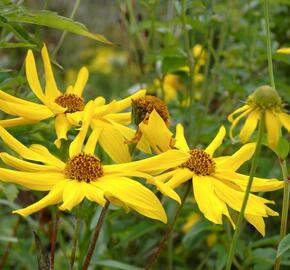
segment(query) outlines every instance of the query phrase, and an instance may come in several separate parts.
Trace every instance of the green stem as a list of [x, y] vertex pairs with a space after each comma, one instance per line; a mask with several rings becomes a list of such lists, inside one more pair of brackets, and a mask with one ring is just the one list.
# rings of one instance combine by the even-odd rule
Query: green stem
[[73, 244], [70, 260], [70, 269], [72, 270], [74, 265], [76, 253], [78, 241], [80, 233], [81, 222], [82, 204], [80, 204], [76, 215], [76, 223], [74, 235]]
[[[59, 41], [54, 50], [52, 55], [53, 57], [54, 59], [59, 50], [67, 34], [67, 31], [63, 31], [63, 32]], [[72, 11], [71, 16], [70, 14], [70, 19], [73, 19], [80, 4], [80, 0], [76, 0], [75, 4]]]
[[[280, 238], [279, 242], [285, 237], [287, 229], [288, 212], [289, 208], [289, 198], [290, 184], [288, 180], [288, 174], [287, 165], [285, 160], [279, 162], [282, 170], [283, 179], [285, 182], [283, 194], [282, 214], [281, 218], [280, 233]], [[281, 256], [276, 259], [274, 268], [275, 270], [279, 270], [280, 268], [281, 260]]]
[[186, 28], [186, 1], [184, 0], [182, 2], [181, 20], [184, 37], [185, 46], [187, 54], [189, 67], [190, 76], [189, 89], [189, 100], [190, 98], [189, 110], [188, 114], [189, 118], [189, 126], [188, 130], [189, 132], [188, 137], [190, 141], [191, 139], [192, 130], [192, 126], [193, 106], [195, 93], [193, 92], [195, 91], [194, 86], [194, 58], [191, 46], [189, 37], [188, 32]]
[[273, 70], [272, 58], [271, 49], [271, 41], [270, 32], [269, 13], [269, 9], [268, 0], [264, 0], [264, 12], [266, 27], [266, 34], [267, 50], [268, 68], [269, 75], [271, 84], [271, 85], [275, 90], [275, 84]]
[[259, 123], [259, 126], [257, 138], [257, 143], [253, 159], [252, 160], [249, 178], [244, 197], [242, 205], [239, 216], [237, 222], [236, 227], [231, 244], [229, 253], [226, 266], [226, 270], [231, 270], [231, 268], [239, 236], [241, 229], [241, 227], [245, 212], [251, 189], [259, 157], [262, 141], [264, 126], [264, 112]]

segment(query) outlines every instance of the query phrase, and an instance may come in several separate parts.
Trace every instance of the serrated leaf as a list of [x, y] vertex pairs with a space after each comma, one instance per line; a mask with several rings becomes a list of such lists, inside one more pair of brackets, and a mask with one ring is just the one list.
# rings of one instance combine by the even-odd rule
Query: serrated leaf
[[8, 22], [19, 23], [26, 23], [39, 25], [66, 31], [93, 39], [106, 44], [110, 44], [112, 43], [103, 36], [104, 35], [90, 33], [84, 25], [69, 18], [61, 16], [54, 12], [43, 10], [38, 11], [36, 10], [27, 10], [23, 8], [19, 8], [16, 13], [9, 14], [5, 16]]
[[280, 257], [283, 254], [290, 249], [290, 234], [287, 234], [280, 242], [278, 246], [277, 253], [276, 257]]

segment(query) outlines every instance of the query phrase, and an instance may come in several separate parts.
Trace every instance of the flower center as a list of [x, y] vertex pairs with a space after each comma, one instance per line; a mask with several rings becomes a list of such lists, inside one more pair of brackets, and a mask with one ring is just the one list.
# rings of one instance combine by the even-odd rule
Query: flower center
[[215, 163], [208, 153], [200, 149], [194, 149], [189, 151], [189, 152], [191, 156], [186, 162], [181, 165], [181, 167], [185, 167], [192, 171], [196, 174], [205, 176], [206, 175], [210, 175], [215, 172]]
[[95, 180], [100, 177], [103, 176], [103, 170], [100, 159], [94, 156], [95, 155], [84, 154], [86, 153], [81, 153], [68, 160], [66, 164], [64, 172], [66, 177], [77, 180], [80, 182], [83, 181], [88, 183]]
[[132, 116], [133, 122], [137, 125], [138, 125], [144, 120], [148, 120], [150, 113], [155, 109], [157, 112], [167, 125], [169, 125], [169, 112], [167, 107], [165, 103], [157, 97], [149, 95], [144, 96], [146, 97], [137, 98], [139, 99], [132, 100]]
[[79, 111], [83, 111], [84, 107], [85, 107], [85, 103], [83, 99], [75, 94], [71, 94], [71, 93], [69, 94], [64, 94], [56, 98], [55, 101], [57, 104], [65, 108], [67, 108], [66, 113], [71, 113]]
[[250, 95], [247, 101], [247, 104], [251, 106], [257, 107], [260, 109], [269, 109], [274, 110], [278, 112], [280, 112], [282, 108], [282, 102], [280, 97], [276, 91], [276, 90], [269, 86], [265, 85], [258, 88], [254, 91], [252, 95]]

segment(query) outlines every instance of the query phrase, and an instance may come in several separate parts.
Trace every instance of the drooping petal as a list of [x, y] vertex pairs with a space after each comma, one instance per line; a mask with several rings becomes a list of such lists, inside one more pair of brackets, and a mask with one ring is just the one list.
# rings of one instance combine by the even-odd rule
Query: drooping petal
[[120, 201], [130, 209], [134, 210], [142, 215], [150, 218], [159, 220], [165, 223], [167, 222], [166, 214], [162, 205], [154, 193], [144, 186], [138, 182], [124, 177], [119, 178], [115, 179], [114, 178], [102, 180], [101, 178], [94, 182], [92, 184], [104, 190], [105, 196], [106, 198], [114, 203], [114, 198]]
[[67, 133], [71, 126], [71, 125], [67, 119], [65, 114], [64, 113], [56, 116], [55, 121], [55, 129], [57, 137], [57, 138], [54, 142], [55, 146], [56, 144], [57, 148], [60, 148], [61, 146], [61, 141], [62, 139], [67, 140]]
[[84, 199], [85, 195], [86, 187], [85, 189], [86, 183], [75, 181], [77, 180], [69, 180], [64, 187], [63, 191], [63, 195], [62, 198], [63, 202], [59, 207], [59, 209], [64, 211], [65, 210], [71, 211], [72, 208], [77, 205]]
[[18, 214], [19, 214], [24, 217], [36, 212], [50, 205], [52, 205], [60, 203], [62, 200], [62, 195], [64, 187], [66, 183], [67, 182], [61, 182], [53, 187], [49, 193], [47, 195], [37, 202], [25, 208], [14, 211], [12, 212]]
[[110, 165], [106, 165], [104, 166], [108, 172], [116, 171], [129, 170], [140, 171], [149, 173], [153, 173], [162, 172], [169, 169], [174, 168], [180, 165], [185, 162], [190, 158], [189, 154], [179, 150], [169, 150], [159, 155], [144, 159], [139, 161], [135, 161], [127, 163], [122, 164]]
[[17, 118], [2, 120], [0, 120], [0, 126], [2, 126], [4, 128], [8, 128], [17, 126], [22, 125], [33, 124], [38, 122], [38, 120], [34, 120], [22, 118], [23, 117], [19, 117]]
[[248, 108], [248, 109], [243, 112], [236, 118], [232, 121], [232, 124], [229, 131], [229, 135], [232, 141], [233, 140], [234, 140], [233, 132], [234, 128], [238, 125], [239, 121], [245, 116], [253, 110], [249, 107]]
[[252, 157], [255, 151], [256, 147], [256, 143], [249, 143], [243, 146], [234, 154], [225, 159], [218, 162], [218, 170], [221, 170], [234, 171], [238, 170], [240, 166]]
[[158, 154], [166, 151], [170, 149], [170, 145], [172, 137], [172, 133], [167, 127], [164, 121], [161, 117], [156, 111], [155, 108], [151, 113], [148, 120], [148, 123], [146, 124], [142, 122], [139, 125], [140, 130], [141, 130], [143, 135], [145, 136], [153, 150]]
[[104, 197], [104, 191], [89, 183], [85, 185], [83, 185], [85, 191], [85, 195], [88, 200], [93, 201], [97, 203], [102, 206], [104, 206], [106, 202], [105, 198]]
[[44, 43], [43, 49], [42, 47], [41, 53], [44, 65], [45, 77], [46, 82], [45, 91], [45, 95], [48, 99], [49, 101], [53, 101], [59, 96], [62, 94], [58, 89], [55, 81], [51, 65], [47, 48], [45, 44]]
[[250, 223], [260, 232], [263, 237], [265, 236], [265, 223], [263, 219], [263, 217], [259, 216], [252, 215], [246, 214], [245, 217], [246, 220]]
[[36, 103], [19, 98], [18, 98], [7, 93], [1, 90], [0, 91], [0, 99], [4, 100], [2, 101], [7, 101], [12, 103], [16, 103], [26, 105], [30, 106], [28, 105], [34, 106], [35, 104]]
[[76, 95], [80, 97], [81, 97], [84, 89], [88, 80], [89, 73], [87, 68], [86, 67], [82, 67], [79, 72], [78, 75], [77, 79], [73, 88], [71, 92]]
[[266, 109], [265, 120], [267, 131], [267, 137], [269, 145], [273, 148], [275, 148], [277, 145], [279, 141], [280, 133], [280, 124], [277, 116], [272, 112]]
[[256, 128], [260, 116], [260, 112], [257, 110], [255, 110], [251, 112], [246, 120], [244, 125], [241, 130], [239, 136], [241, 142], [244, 143], [249, 139]]
[[[272, 191], [277, 190], [283, 188], [284, 184], [284, 181], [279, 181], [276, 179], [267, 179], [254, 177], [251, 189], [251, 192], [261, 192]], [[240, 187], [242, 191], [245, 191], [246, 189], [249, 178], [249, 177], [250, 176], [241, 174], [231, 171], [226, 170], [224, 171], [219, 171], [214, 174], [214, 176], [221, 180], [225, 180], [234, 183]]]
[[222, 224], [222, 217], [224, 206], [224, 202], [219, 199], [215, 193], [215, 189], [213, 183], [211, 182], [215, 181], [210, 177], [204, 176], [200, 177], [198, 176], [194, 176], [192, 180], [193, 184], [193, 187], [194, 197], [197, 203], [200, 210], [208, 220], [212, 221], [214, 223], [218, 224]]
[[88, 154], [94, 154], [97, 143], [100, 135], [102, 131], [102, 129], [96, 129], [98, 128], [94, 129], [93, 130], [90, 135], [84, 148], [84, 152]]
[[172, 188], [176, 188], [177, 187], [183, 183], [189, 180], [193, 177], [194, 173], [188, 169], [186, 168], [179, 168], [175, 170], [175, 174], [173, 176], [166, 184]]
[[214, 139], [208, 146], [205, 150], [205, 152], [209, 154], [211, 156], [213, 156], [215, 151], [222, 143], [226, 133], [224, 126], [221, 126], [215, 138]]
[[0, 168], [0, 179], [5, 182], [14, 183], [30, 189], [42, 191], [46, 191], [51, 189], [54, 185], [66, 179], [65, 178], [63, 174], [64, 173], [50, 172], [21, 172], [8, 169]]
[[156, 176], [155, 175], [156, 180], [163, 182], [164, 182], [168, 181], [171, 177], [175, 175], [175, 173], [176, 173], [181, 169], [179, 168], [172, 170], [169, 171]]
[[230, 121], [232, 123], [234, 120], [233, 116], [236, 114], [243, 112], [249, 109], [249, 105], [243, 105], [243, 106], [239, 108], [232, 113], [228, 116], [228, 121]]
[[290, 131], [290, 115], [289, 115], [286, 113], [281, 112], [281, 113], [278, 114], [279, 119], [281, 123], [288, 131], [289, 133]]
[[117, 113], [109, 114], [103, 117], [106, 119], [106, 120], [124, 125], [129, 125], [131, 122], [131, 112], [127, 112], [123, 113]]
[[16, 158], [7, 153], [2, 153], [4, 152], [0, 153], [0, 156], [3, 162], [8, 165], [19, 170], [31, 172], [48, 171], [52, 172], [55, 171], [61, 171], [63, 170], [59, 168], [54, 166], [48, 165], [42, 165], [29, 162]]
[[176, 148], [184, 151], [187, 152], [190, 150], [188, 146], [187, 142], [184, 135], [184, 128], [179, 122], [176, 126], [176, 132], [175, 141], [176, 141], [174, 145]]

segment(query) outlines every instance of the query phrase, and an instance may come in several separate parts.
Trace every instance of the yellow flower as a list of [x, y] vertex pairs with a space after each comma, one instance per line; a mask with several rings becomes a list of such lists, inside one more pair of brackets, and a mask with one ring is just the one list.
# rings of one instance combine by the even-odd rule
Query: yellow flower
[[[267, 138], [269, 145], [273, 148], [275, 148], [279, 142], [281, 126], [284, 126], [290, 133], [290, 115], [283, 111], [283, 105], [280, 98], [278, 94], [274, 89], [269, 86], [261, 86], [251, 95], [249, 97], [245, 105], [239, 108], [232, 113], [228, 116], [228, 120], [232, 123], [230, 130], [230, 136], [233, 140], [233, 130], [239, 122], [243, 117], [247, 118], [244, 125], [241, 130], [239, 136], [240, 141], [244, 143], [249, 140], [255, 129], [263, 114], [265, 115], [265, 121], [267, 133]], [[235, 114], [240, 114], [238, 117], [234, 118]]]
[[0, 179], [5, 182], [16, 183], [29, 189], [41, 191], [49, 191], [49, 193], [37, 202], [23, 209], [13, 211], [25, 217], [50, 205], [60, 204], [60, 210], [70, 210], [81, 202], [84, 198], [102, 205], [108, 200], [113, 203], [124, 208], [128, 211], [133, 210], [147, 217], [159, 220], [165, 223], [167, 220], [165, 212], [160, 202], [154, 193], [140, 183], [130, 178], [137, 177], [145, 178], [150, 183], [157, 185], [160, 191], [178, 201], [180, 200], [177, 194], [169, 187], [162, 182], [158, 183], [149, 173], [154, 173], [165, 170], [179, 165], [187, 159], [188, 155], [176, 150], [172, 150], [158, 156], [139, 161], [115, 165], [103, 165], [100, 159], [94, 155], [95, 146], [92, 142], [87, 142], [83, 149], [73, 141], [69, 149], [70, 157], [65, 163], [51, 154], [48, 149], [41, 145], [33, 145], [28, 148], [22, 144], [7, 132], [4, 128], [0, 127], [0, 136], [5, 143], [13, 150], [19, 154], [24, 160], [15, 157], [7, 153], [1, 153], [0, 156], [3, 162], [8, 165], [15, 168], [17, 170], [0, 168]]
[[[255, 143], [249, 143], [240, 148], [233, 156], [213, 157], [215, 151], [222, 143], [226, 132], [224, 127], [221, 127], [216, 137], [205, 150], [197, 149], [190, 150], [185, 139], [182, 125], [178, 124], [176, 128], [176, 142], [175, 147], [191, 155], [189, 159], [179, 167], [173, 170], [156, 177], [157, 181], [166, 181], [166, 185], [172, 188], [175, 188], [188, 180], [192, 179], [194, 196], [200, 210], [207, 219], [217, 224], [222, 224], [222, 216], [226, 215], [234, 226], [233, 221], [228, 210], [228, 206], [236, 211], [240, 211], [242, 204], [248, 180], [248, 176], [236, 172], [243, 163], [251, 158], [255, 150]], [[273, 202], [252, 194], [250, 194], [248, 203], [245, 212], [245, 217], [264, 237], [265, 233], [265, 225], [263, 217], [274, 216], [279, 215], [265, 204]], [[276, 190], [283, 187], [283, 181], [278, 181], [275, 179], [270, 179], [254, 178], [251, 192], [262, 192]]]
[[285, 47], [287, 48], [283, 48], [277, 49], [276, 53], [277, 51], [277, 53], [286, 54], [290, 54], [290, 48], [289, 48]]

